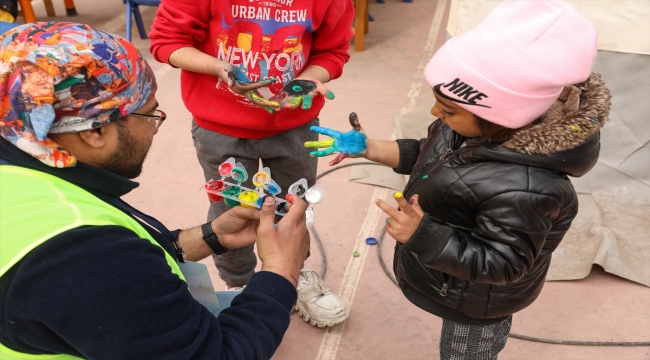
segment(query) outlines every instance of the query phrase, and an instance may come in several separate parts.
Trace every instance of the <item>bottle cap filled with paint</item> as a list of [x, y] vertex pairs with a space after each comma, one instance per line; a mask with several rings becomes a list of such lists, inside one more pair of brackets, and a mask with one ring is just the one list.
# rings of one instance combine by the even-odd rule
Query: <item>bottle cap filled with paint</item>
[[[290, 186], [287, 197], [288, 201], [278, 197], [282, 190], [278, 184], [271, 177], [271, 170], [266, 166], [252, 176], [251, 180], [256, 189], [249, 189], [241, 184], [248, 179], [248, 175], [243, 165], [231, 157], [221, 164], [218, 169], [221, 179], [208, 181], [203, 187], [207, 194], [210, 201], [217, 202], [223, 201], [228, 206], [239, 206], [257, 209], [261, 209], [264, 196], [273, 196], [276, 203], [275, 207], [277, 215], [282, 216], [289, 212], [291, 196], [299, 196], [310, 204], [308, 211], [313, 223], [313, 210], [310, 206], [321, 202], [324, 196], [324, 187], [319, 183], [309, 189], [306, 179], [300, 179]], [[231, 178], [234, 182], [229, 182], [227, 178]]]
[[304, 197], [307, 202], [311, 205], [317, 204], [323, 201], [324, 197], [325, 197], [325, 193], [323, 185], [320, 183], [316, 183], [315, 185], [310, 188], [307, 189]]
[[306, 191], [308, 187], [306, 179], [300, 179], [289, 187], [288, 192], [290, 194], [301, 197], [301, 198], [304, 197]]
[[234, 168], [232, 168], [230, 176], [232, 177], [232, 179], [238, 183], [242, 183], [246, 181], [248, 179], [248, 175], [242, 163], [237, 162]]
[[218, 172], [222, 177], [222, 179], [230, 176], [232, 170], [235, 166], [235, 161], [233, 157], [229, 158], [219, 166], [218, 171]]
[[256, 189], [260, 189], [264, 187], [264, 185], [270, 181], [271, 179], [271, 173], [269, 168], [268, 167], [264, 167], [263, 169], [253, 175], [252, 182]]

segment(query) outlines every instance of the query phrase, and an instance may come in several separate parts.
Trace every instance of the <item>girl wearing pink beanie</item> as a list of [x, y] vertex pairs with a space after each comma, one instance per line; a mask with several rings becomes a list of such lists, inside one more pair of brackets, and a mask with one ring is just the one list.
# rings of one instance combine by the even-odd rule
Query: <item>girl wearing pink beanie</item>
[[506, 344], [513, 314], [529, 306], [541, 292], [552, 255], [578, 213], [578, 198], [568, 176], [581, 177], [595, 165], [599, 154], [599, 130], [609, 116], [610, 94], [598, 75], [590, 72], [596, 54], [597, 31], [593, 24], [566, 2], [542, 0], [532, 1], [514, 0], [502, 2], [474, 29], [445, 43], [428, 63], [424, 73], [436, 100], [430, 112], [437, 118], [428, 128], [428, 138], [382, 141], [367, 139], [353, 113], [350, 120], [355, 129], [347, 133], [316, 127], [311, 130], [333, 137], [329, 141], [305, 143], [307, 147], [331, 147], [325, 150], [312, 152], [314, 157], [338, 153], [331, 166], [348, 157], [361, 157], [393, 167], [395, 172], [411, 175], [404, 192], [393, 195], [400, 207], [395, 209], [380, 199], [376, 203], [387, 215], [387, 231], [395, 240], [394, 272], [404, 295], [417, 306], [444, 319], [439, 351], [442, 359], [495, 359]]

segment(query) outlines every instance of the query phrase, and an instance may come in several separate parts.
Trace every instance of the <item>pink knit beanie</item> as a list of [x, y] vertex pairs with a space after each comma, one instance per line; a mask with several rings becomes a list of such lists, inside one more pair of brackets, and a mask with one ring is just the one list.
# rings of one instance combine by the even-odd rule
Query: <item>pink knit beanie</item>
[[425, 68], [425, 76], [428, 82], [440, 96], [457, 104], [477, 116], [507, 128], [518, 128], [530, 123], [547, 111], [559, 96], [564, 86], [582, 82], [588, 78], [597, 50], [597, 30], [594, 24], [569, 4], [562, 1], [536, 0], [508, 0], [502, 2], [475, 28], [446, 42], [436, 53]]

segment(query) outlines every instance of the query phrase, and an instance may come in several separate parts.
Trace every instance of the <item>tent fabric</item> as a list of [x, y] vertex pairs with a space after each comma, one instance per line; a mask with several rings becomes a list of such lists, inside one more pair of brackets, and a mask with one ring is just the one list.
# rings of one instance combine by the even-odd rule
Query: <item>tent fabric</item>
[[[650, 55], [650, 2], [635, 0], [566, 0], [584, 15], [595, 23], [599, 31], [598, 49], [602, 50], [646, 55]], [[461, 34], [476, 26], [495, 7], [499, 4], [502, 0], [452, 0], [447, 28], [447, 32], [453, 37]]]

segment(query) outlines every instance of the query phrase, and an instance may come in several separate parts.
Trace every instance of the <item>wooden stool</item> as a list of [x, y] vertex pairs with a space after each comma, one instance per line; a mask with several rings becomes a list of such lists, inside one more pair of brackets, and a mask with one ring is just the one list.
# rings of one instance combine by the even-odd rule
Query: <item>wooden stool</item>
[[354, 29], [355, 33], [354, 37], [355, 41], [355, 51], [360, 52], [364, 50], [364, 35], [368, 33], [369, 9], [369, 0], [355, 0], [355, 21]]
[[[20, 14], [24, 17], [25, 23], [36, 22], [37, 20], [33, 9], [30, 0], [19, 0], [20, 8], [21, 9]], [[66, 11], [66, 16], [76, 16], [77, 14], [76, 9], [74, 4], [74, 0], [64, 0]], [[52, 4], [52, 0], [43, 0], [46, 10], [47, 16], [54, 16], [56, 15]]]

